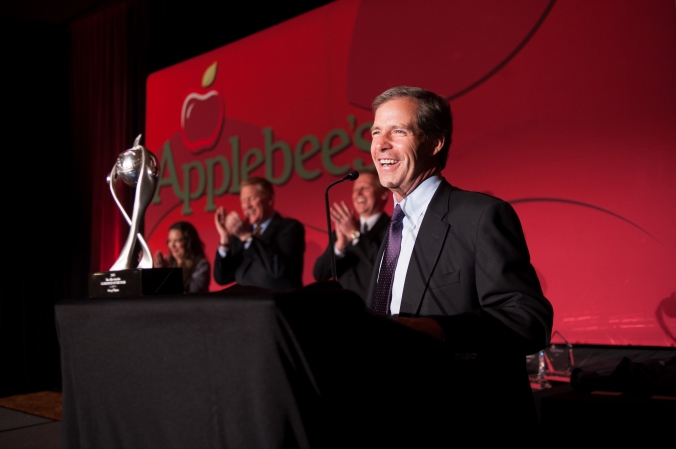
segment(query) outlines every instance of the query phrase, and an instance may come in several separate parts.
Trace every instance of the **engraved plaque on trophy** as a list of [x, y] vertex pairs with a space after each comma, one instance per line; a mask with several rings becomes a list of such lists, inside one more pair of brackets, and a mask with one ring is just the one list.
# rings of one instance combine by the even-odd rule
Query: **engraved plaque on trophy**
[[[118, 258], [109, 271], [91, 273], [89, 279], [89, 297], [108, 298], [131, 296], [183, 293], [183, 277], [181, 268], [153, 268], [152, 256], [149, 248], [141, 232], [141, 226], [145, 213], [157, 189], [159, 176], [157, 160], [154, 154], [140, 144], [141, 134], [135, 140], [132, 148], [120, 153], [107, 180], [112, 195], [119, 209], [130, 226], [129, 234]], [[135, 189], [131, 219], [119, 200], [115, 191], [115, 184], [119, 178], [127, 185]], [[140, 257], [137, 249], [137, 244], [142, 248]]]

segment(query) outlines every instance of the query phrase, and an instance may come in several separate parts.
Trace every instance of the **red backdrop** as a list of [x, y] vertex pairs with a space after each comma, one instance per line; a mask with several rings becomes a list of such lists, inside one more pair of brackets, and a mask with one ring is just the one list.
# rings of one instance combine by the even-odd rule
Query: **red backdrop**
[[[307, 234], [304, 283], [311, 283], [313, 262], [327, 244], [324, 194], [326, 186], [351, 169], [371, 164], [369, 150], [370, 102], [379, 92], [399, 84], [418, 85], [438, 92], [451, 99], [455, 130], [445, 177], [459, 187], [490, 193], [513, 203], [521, 218], [534, 265], [555, 311], [555, 329], [573, 344], [676, 346], [676, 180], [676, 14], [674, 1], [564, 1], [533, 0], [520, 2], [484, 1], [340, 0], [262, 32], [152, 74], [147, 81], [146, 132], [141, 142], [162, 160], [162, 182], [156, 203], [146, 212], [146, 236], [152, 250], [164, 250], [168, 227], [175, 221], [188, 220], [197, 226], [212, 258], [219, 240], [212, 221], [215, 205], [239, 211], [237, 184], [244, 177], [261, 174], [276, 183], [276, 209], [305, 223]], [[348, 199], [349, 182], [330, 190], [331, 200]]]

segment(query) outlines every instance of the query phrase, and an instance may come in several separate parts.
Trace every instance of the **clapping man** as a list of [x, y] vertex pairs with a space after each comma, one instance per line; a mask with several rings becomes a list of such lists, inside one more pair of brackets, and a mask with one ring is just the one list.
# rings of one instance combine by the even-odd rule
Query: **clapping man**
[[305, 230], [302, 224], [294, 219], [281, 216], [274, 208], [275, 194], [271, 183], [263, 178], [254, 177], [244, 180], [241, 184], [240, 198], [243, 218], [234, 210], [228, 214], [223, 207], [219, 207], [215, 214], [215, 225], [219, 235], [219, 246], [214, 262], [214, 278], [218, 284], [225, 285], [234, 282], [246, 286], [255, 286], [275, 291], [282, 291], [301, 288], [305, 247]]
[[335, 254], [337, 279], [342, 288], [356, 292], [365, 302], [375, 262], [382, 240], [383, 235], [387, 229], [390, 217], [383, 210], [391, 193], [382, 186], [375, 171], [363, 170], [353, 184], [352, 199], [354, 211], [350, 209], [344, 201], [332, 205], [330, 211], [331, 217], [335, 227], [333, 248], [329, 248], [316, 260], [313, 271], [314, 279], [319, 281], [332, 279], [332, 261], [331, 250]]

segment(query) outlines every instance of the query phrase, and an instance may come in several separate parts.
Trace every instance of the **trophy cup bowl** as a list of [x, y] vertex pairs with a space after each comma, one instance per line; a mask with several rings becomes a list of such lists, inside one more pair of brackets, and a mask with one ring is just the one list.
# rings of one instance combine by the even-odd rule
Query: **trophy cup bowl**
[[[137, 184], [142, 170], [143, 162], [143, 152], [144, 148], [137, 148], [135, 144], [135, 147], [127, 150], [120, 154], [115, 165], [115, 172], [128, 186], [135, 187]], [[149, 160], [146, 169], [146, 173], [149, 178], [156, 179], [157, 175], [158, 166], [156, 157], [150, 151], [144, 150], [148, 152]]]

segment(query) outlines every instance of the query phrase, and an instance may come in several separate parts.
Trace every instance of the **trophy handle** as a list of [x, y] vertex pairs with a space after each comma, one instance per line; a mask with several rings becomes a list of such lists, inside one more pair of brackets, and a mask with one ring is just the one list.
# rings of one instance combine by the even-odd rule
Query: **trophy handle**
[[[146, 149], [142, 147], [142, 158], [141, 175], [136, 190], [133, 214], [134, 220], [140, 221], [151, 202], [157, 188], [157, 181], [148, 168], [149, 164], [150, 153]], [[152, 268], [153, 264], [152, 255], [149, 248], [142, 235], [137, 232], [137, 238], [143, 248], [143, 255], [138, 267], [141, 268]], [[135, 141], [135, 145], [139, 145], [140, 134]]]
[[128, 224], [131, 225], [132, 222], [118, 198], [114, 189], [114, 184], [116, 173], [116, 165], [114, 165], [110, 175], [109, 175], [107, 179], [111, 193], [119, 209], [122, 213]]

